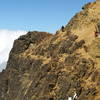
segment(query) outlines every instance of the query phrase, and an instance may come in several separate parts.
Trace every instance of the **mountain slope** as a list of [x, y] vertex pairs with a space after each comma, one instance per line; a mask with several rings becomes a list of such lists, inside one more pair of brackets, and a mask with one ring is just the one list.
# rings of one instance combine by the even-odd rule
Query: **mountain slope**
[[14, 45], [10, 53], [8, 62], [6, 70], [5, 70], [1, 73], [0, 74], [0, 100], [68, 100], [69, 97], [73, 97], [76, 93], [77, 97], [77, 100], [100, 100], [100, 40], [99, 33], [97, 37], [95, 34], [100, 32], [100, 26], [99, 28], [100, 22], [100, 2], [98, 1], [97, 1], [93, 3], [90, 3], [84, 6], [82, 11], [76, 14], [68, 24], [64, 27], [57, 31], [55, 35], [52, 35], [48, 33], [44, 32], [39, 32], [35, 31], [27, 33], [27, 34], [22, 36], [14, 42]]

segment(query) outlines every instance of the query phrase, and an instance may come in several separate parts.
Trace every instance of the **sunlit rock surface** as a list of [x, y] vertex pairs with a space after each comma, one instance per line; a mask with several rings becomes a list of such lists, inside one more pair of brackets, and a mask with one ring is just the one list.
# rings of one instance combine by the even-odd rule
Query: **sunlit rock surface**
[[[55, 35], [51, 35], [50, 33], [33, 31], [34, 32], [29, 32], [25, 35], [21, 36], [19, 39], [15, 40], [13, 47], [10, 53], [9, 59], [7, 63], [7, 68], [1, 73], [0, 74], [0, 100], [67, 100], [72, 98], [76, 96], [76, 100], [100, 100], [100, 39], [99, 35], [100, 29], [99, 25], [100, 25], [100, 1], [96, 1], [98, 2], [90, 3], [84, 6], [82, 11], [76, 14], [68, 24], [64, 27], [57, 31]], [[98, 36], [95, 36], [95, 33], [98, 33]]]

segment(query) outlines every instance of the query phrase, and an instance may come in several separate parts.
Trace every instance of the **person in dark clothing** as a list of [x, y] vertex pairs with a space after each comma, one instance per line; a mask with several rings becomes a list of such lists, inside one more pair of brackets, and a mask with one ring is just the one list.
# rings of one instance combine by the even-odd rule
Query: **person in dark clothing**
[[65, 30], [64, 26], [61, 27], [62, 32], [66, 31]]

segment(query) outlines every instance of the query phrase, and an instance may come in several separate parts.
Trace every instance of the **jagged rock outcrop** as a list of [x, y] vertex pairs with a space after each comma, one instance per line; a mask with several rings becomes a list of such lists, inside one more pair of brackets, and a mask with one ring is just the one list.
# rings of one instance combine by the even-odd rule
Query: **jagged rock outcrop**
[[25, 35], [21, 36], [19, 39], [15, 40], [14, 45], [9, 55], [9, 59], [7, 64], [7, 68], [0, 73], [0, 100], [68, 100], [69, 97], [73, 97], [76, 93], [77, 97], [77, 100], [100, 100], [100, 37], [95, 37], [95, 33], [97, 28], [100, 29], [99, 25], [100, 21], [100, 2], [98, 1], [97, 1], [93, 3], [90, 3], [84, 6], [82, 11], [74, 16], [67, 26], [63, 27], [63, 31], [62, 29], [57, 31], [55, 35], [52, 35], [48, 33], [44, 32], [36, 32], [38, 31], [29, 32]]

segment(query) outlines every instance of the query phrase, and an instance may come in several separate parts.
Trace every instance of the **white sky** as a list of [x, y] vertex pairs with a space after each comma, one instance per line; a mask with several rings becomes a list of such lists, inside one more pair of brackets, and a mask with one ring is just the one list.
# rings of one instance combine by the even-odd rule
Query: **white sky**
[[[8, 60], [9, 53], [13, 45], [14, 40], [17, 39], [21, 35], [28, 33], [26, 31], [0, 30], [0, 64], [7, 61]], [[0, 69], [1, 70], [1, 68]], [[1, 66], [0, 66], [1, 67]]]

